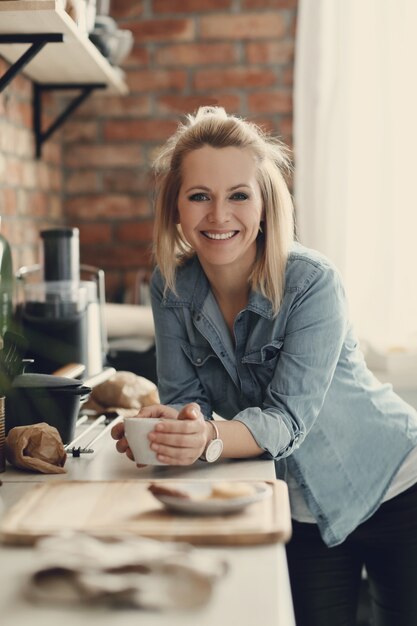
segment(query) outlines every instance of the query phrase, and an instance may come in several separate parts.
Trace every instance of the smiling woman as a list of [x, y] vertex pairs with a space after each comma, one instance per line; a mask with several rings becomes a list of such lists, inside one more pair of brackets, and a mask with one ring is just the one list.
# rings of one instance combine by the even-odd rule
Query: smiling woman
[[183, 235], [190, 246], [198, 256], [202, 266], [211, 283], [228, 281], [231, 286], [239, 283], [242, 277], [249, 274], [256, 258], [257, 240], [263, 213], [262, 200], [259, 184], [257, 180], [257, 163], [252, 153], [248, 149], [243, 150], [234, 147], [218, 148], [204, 146], [200, 149], [189, 153], [184, 159], [182, 181], [178, 197], [178, 213]]
[[[191, 465], [200, 459], [213, 464], [218, 458], [274, 458], [277, 477], [286, 479], [290, 495], [294, 534], [287, 550], [297, 626], [343, 626], [354, 624], [362, 568], [365, 564], [376, 596], [375, 611], [377, 626], [414, 626], [417, 622], [417, 484], [417, 413], [369, 372], [348, 318], [348, 309], [339, 273], [326, 257], [293, 241], [292, 202], [282, 173], [287, 161], [283, 146], [252, 124], [214, 108], [202, 108], [168, 141], [157, 164], [156, 251], [158, 266], [150, 282], [155, 326], [158, 388], [162, 404], [141, 409], [138, 418], [164, 418], [147, 436], [159, 462], [171, 465]], [[112, 431], [119, 451], [133, 457], [120, 423]], [[212, 424], [213, 413], [225, 418]]]

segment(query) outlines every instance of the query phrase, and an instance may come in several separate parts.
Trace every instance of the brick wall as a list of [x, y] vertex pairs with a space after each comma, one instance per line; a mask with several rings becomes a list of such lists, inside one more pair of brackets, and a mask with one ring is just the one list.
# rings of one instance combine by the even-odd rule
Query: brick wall
[[[63, 223], [61, 142], [57, 136], [45, 144], [42, 160], [37, 161], [34, 157], [35, 149], [32, 128], [32, 83], [21, 75], [14, 78], [0, 95], [0, 199], [1, 231], [11, 243], [15, 271], [22, 265], [31, 265], [39, 261], [39, 230]], [[53, 113], [54, 108], [52, 100], [46, 99], [46, 122], [50, 122], [48, 116]], [[4, 74], [9, 65], [0, 57], [0, 77]]]
[[106, 269], [107, 299], [130, 298], [138, 269], [151, 269], [152, 207], [152, 182], [149, 166], [159, 146], [174, 131], [180, 116], [204, 104], [220, 104], [229, 111], [259, 122], [291, 144], [294, 37], [297, 0], [112, 0], [112, 14], [121, 27], [134, 31], [135, 47], [124, 65], [130, 93], [127, 97], [95, 96], [86, 102], [62, 132], [65, 200], [64, 207], [68, 222], [81, 228], [82, 261]]
[[[203, 104], [220, 104], [229, 111], [252, 119], [272, 130], [291, 145], [294, 36], [297, 0], [112, 0], [112, 14], [122, 28], [134, 31], [135, 47], [123, 66], [131, 93], [124, 97], [92, 96], [80, 109], [44, 146], [42, 160], [34, 159], [34, 137], [32, 129], [32, 84], [22, 76], [16, 77], [0, 95], [0, 212], [3, 232], [12, 244], [15, 268], [39, 262], [39, 230], [66, 222], [81, 229], [82, 262], [105, 268], [108, 299], [130, 299], [138, 271], [151, 269], [152, 211], [152, 182], [150, 164], [158, 148], [174, 130], [181, 116]], [[46, 116], [56, 111], [53, 99], [46, 99]], [[0, 76], [8, 66], [0, 57]]]

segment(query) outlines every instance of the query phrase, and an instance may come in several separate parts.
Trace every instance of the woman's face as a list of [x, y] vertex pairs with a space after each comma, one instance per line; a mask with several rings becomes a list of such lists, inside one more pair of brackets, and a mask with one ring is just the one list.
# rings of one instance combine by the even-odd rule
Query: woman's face
[[184, 159], [182, 165], [182, 184], [179, 191], [178, 202], [179, 221], [185, 238], [195, 251], [204, 269], [208, 270], [226, 266], [237, 271], [239, 276], [243, 271], [250, 271], [256, 256], [256, 240], [263, 215], [261, 191], [256, 177], [257, 167], [253, 153], [248, 149], [229, 147], [217, 149], [207, 145], [188, 154]]

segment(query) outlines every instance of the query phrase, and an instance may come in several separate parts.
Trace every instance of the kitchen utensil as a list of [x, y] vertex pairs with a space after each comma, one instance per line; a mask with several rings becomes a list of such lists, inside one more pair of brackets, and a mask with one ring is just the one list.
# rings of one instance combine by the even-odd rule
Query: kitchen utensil
[[[112, 429], [115, 424], [123, 419], [121, 415], [120, 417], [116, 412], [110, 412], [103, 414], [105, 418], [105, 422], [109, 421], [108, 420], [109, 414], [117, 416], [108, 422], [106, 426], [91, 440], [82, 447], [77, 447], [77, 448], [73, 445], [74, 441], [64, 447], [68, 453], [72, 453], [72, 457], [79, 457], [83, 454], [89, 454], [94, 453], [94, 449], [92, 447], [95, 443]], [[77, 439], [77, 441], [81, 440], [85, 435], [87, 431], [86, 429]], [[78, 424], [79, 420], [76, 422], [78, 426]]]
[[71, 440], [74, 436], [75, 426], [81, 403], [88, 397], [91, 389], [78, 380], [50, 375], [33, 373], [35, 374], [23, 374], [15, 378], [11, 386], [6, 403], [6, 433], [13, 427], [33, 424], [44, 422], [56, 427], [60, 434], [64, 444]]
[[[103, 537], [133, 535], [205, 545], [253, 545], [288, 541], [291, 533], [291, 520], [289, 511], [288, 492], [285, 482], [278, 480], [266, 482], [272, 489], [272, 495], [251, 505], [239, 513], [213, 516], [187, 516], [166, 511], [148, 490], [150, 482], [136, 478], [132, 480], [102, 481], [53, 481], [42, 484], [25, 493], [21, 500], [3, 518], [0, 528], [0, 537], [5, 543], [32, 544], [40, 537], [75, 530]], [[169, 484], [169, 480], [159, 480], [151, 483]], [[183, 481], [175, 480], [177, 486]]]
[[106, 420], [106, 416], [103, 414], [96, 418], [93, 423], [89, 426], [81, 433], [77, 435], [77, 436], [64, 446], [66, 451], [70, 451], [71, 453], [71, 448], [74, 449], [74, 444], [81, 440], [85, 435], [95, 428]]
[[80, 363], [70, 363], [64, 366], [53, 372], [53, 374], [57, 376], [61, 376], [71, 378], [77, 378], [82, 375], [85, 371], [85, 365]]

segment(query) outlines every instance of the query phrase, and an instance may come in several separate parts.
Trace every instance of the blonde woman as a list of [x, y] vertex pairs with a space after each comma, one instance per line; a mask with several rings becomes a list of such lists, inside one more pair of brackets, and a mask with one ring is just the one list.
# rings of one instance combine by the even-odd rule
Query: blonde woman
[[[206, 107], [189, 116], [167, 143], [156, 164], [157, 186], [155, 240], [157, 267], [152, 280], [152, 301], [156, 333], [158, 385], [162, 403], [142, 410], [139, 417], [168, 417], [149, 437], [161, 463], [187, 465], [201, 459], [214, 463], [219, 458], [274, 458], [277, 476], [288, 482], [293, 520], [293, 536], [287, 550], [297, 626], [354, 626], [362, 567], [366, 566], [373, 597], [375, 625], [415, 626], [417, 618], [417, 414], [386, 385], [380, 385], [367, 368], [348, 320], [344, 290], [338, 272], [325, 257], [296, 243], [293, 238], [293, 207], [285, 180], [289, 160], [283, 146], [254, 125], [215, 107]], [[118, 451], [131, 455], [121, 423], [112, 430]], [[213, 411], [226, 419], [213, 425]]]

